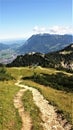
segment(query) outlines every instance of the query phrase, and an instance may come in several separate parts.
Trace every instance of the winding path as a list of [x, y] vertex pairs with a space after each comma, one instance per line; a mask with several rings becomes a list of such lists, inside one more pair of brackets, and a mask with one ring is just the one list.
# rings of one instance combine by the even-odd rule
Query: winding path
[[22, 126], [21, 130], [31, 130], [32, 126], [32, 122], [29, 114], [25, 112], [22, 101], [22, 97], [24, 93], [26, 90], [27, 89], [21, 89], [16, 95], [14, 98], [14, 105], [17, 110], [18, 108], [18, 111], [22, 121]]
[[[52, 105], [48, 104], [48, 101], [44, 99], [43, 95], [41, 95], [41, 94], [37, 89], [30, 87], [20, 84], [20, 81], [19, 81], [14, 85], [16, 85], [22, 88], [18, 93], [15, 98], [14, 100], [14, 104], [16, 108], [18, 108], [19, 113], [22, 119], [23, 125], [22, 129], [20, 130], [26, 130], [31, 130], [32, 124], [30, 117], [27, 113], [26, 115], [25, 113], [22, 102], [21, 103], [21, 98], [24, 93], [26, 90], [30, 90], [31, 91], [33, 95], [33, 99], [38, 108], [39, 108], [42, 115], [42, 121], [41, 125], [42, 125], [44, 130], [70, 130], [71, 128], [71, 126], [69, 125], [65, 125], [67, 126], [63, 127], [65, 124], [64, 125], [60, 123], [57, 117], [57, 113], [55, 111], [54, 107]], [[29, 127], [28, 129], [27, 128], [27, 124]], [[23, 119], [22, 117], [23, 114]], [[27, 119], [24, 118], [26, 117]]]

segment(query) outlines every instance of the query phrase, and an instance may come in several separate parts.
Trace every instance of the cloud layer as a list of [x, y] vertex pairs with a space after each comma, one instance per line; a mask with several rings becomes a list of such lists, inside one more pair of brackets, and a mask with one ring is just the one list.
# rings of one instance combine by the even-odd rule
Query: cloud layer
[[35, 34], [38, 33], [44, 33], [57, 34], [73, 34], [73, 27], [67, 27], [59, 26], [55, 26], [48, 28], [35, 26], [33, 30], [33, 31]]

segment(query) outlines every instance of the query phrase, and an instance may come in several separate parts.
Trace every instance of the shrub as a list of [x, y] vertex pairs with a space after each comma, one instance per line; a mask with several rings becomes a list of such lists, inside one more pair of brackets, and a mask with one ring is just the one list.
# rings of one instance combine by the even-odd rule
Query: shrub
[[0, 67], [0, 81], [8, 80], [12, 80], [14, 78], [11, 76], [12, 75], [8, 73], [5, 67]]

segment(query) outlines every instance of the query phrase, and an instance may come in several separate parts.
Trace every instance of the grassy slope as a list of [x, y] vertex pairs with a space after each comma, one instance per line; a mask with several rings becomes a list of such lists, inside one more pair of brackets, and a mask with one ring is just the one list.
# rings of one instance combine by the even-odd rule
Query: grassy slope
[[[51, 104], [56, 104], [56, 106], [57, 106], [59, 110], [63, 111], [64, 114], [67, 118], [69, 120], [72, 122], [73, 122], [73, 113], [72, 109], [73, 103], [73, 94], [71, 93], [69, 93], [53, 89], [52, 88], [41, 85], [38, 85], [40, 84], [34, 82], [30, 80], [28, 81], [29, 80], [25, 80], [24, 83], [28, 85], [36, 88], [39, 89], [46, 99], [50, 101]], [[25, 76], [23, 77], [30, 76], [35, 72], [40, 73], [42, 73], [40, 72], [47, 74], [53, 74], [58, 72], [62, 72], [68, 75], [71, 75], [71, 73], [69, 73], [62, 71], [58, 71], [54, 69], [49, 68], [49, 69], [44, 68], [44, 69], [39, 67], [34, 69], [33, 68], [29, 68], [25, 67], [26, 68], [12, 68], [8, 69], [9, 73], [10, 71], [12, 75], [17, 79], [20, 77], [18, 76]]]
[[13, 81], [3, 81], [5, 82], [0, 82], [0, 130], [20, 130], [21, 126], [21, 123], [20, 118], [16, 109], [14, 108], [13, 101], [14, 96], [19, 89], [20, 88], [18, 88], [15, 86]]
[[59, 110], [63, 112], [67, 119], [71, 122], [73, 122], [73, 113], [72, 108], [73, 102], [72, 101], [73, 97], [72, 93], [66, 93], [62, 91], [56, 90], [52, 88], [43, 86], [44, 85], [39, 85], [39, 84], [32, 81], [25, 80], [23, 83], [29, 86], [31, 86], [37, 88], [44, 96], [50, 103], [50, 104], [55, 105], [56, 105]]
[[[18, 68], [13, 68], [9, 69], [8, 67], [7, 71], [16, 79], [16, 81], [11, 81], [13, 80], [8, 81], [0, 82], [0, 129], [3, 130], [20, 130], [21, 128], [21, 124], [22, 126], [21, 120], [19, 116], [18, 112], [14, 107], [13, 103], [13, 99], [16, 94], [19, 90], [19, 87], [15, 86], [14, 83], [17, 82], [17, 79], [19, 79], [22, 73], [24, 75], [25, 72], [27, 76], [29, 72], [27, 74], [27, 68], [23, 69], [22, 68], [16, 69]], [[31, 129], [35, 130], [40, 129], [38, 130], [43, 130], [43, 129], [40, 123], [41, 123], [40, 112], [38, 108], [36, 106], [33, 101], [33, 97], [31, 92], [28, 91], [26, 92], [25, 93], [22, 100], [23, 100], [24, 105], [25, 109], [25, 110], [29, 112], [31, 116], [33, 124], [33, 128]], [[31, 98], [28, 98], [29, 97]]]

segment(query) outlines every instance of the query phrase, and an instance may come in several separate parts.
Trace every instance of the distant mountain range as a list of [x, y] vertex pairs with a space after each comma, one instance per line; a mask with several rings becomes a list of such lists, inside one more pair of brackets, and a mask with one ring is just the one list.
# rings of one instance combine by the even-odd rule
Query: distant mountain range
[[[35, 56], [36, 56], [36, 60], [35, 63], [39, 62], [37, 60], [39, 60], [41, 58], [37, 59], [38, 55], [41, 57], [42, 56], [42, 59], [41, 59], [43, 63], [42, 66], [44, 66], [44, 63], [45, 61], [44, 61], [44, 58], [43, 55], [45, 55], [45, 57], [47, 59], [48, 58], [49, 61], [49, 55], [51, 58], [50, 58], [50, 63], [47, 63], [48, 61], [46, 60], [46, 64], [48, 64], [48, 66], [52, 66], [53, 64], [52, 63], [56, 60], [53, 60], [54, 59], [54, 53], [53, 52], [63, 49], [65, 47], [71, 44], [73, 42], [73, 36], [72, 35], [38, 34], [37, 35], [32, 35], [28, 40], [25, 41], [25, 40], [20, 40], [18, 41], [18, 44], [16, 40], [15, 43], [13, 42], [13, 45], [11, 40], [11, 44], [9, 44], [9, 41], [8, 44], [0, 43], [0, 63], [3, 63], [6, 64], [12, 62], [16, 58], [17, 55], [24, 55], [24, 54], [27, 54], [25, 55], [26, 59], [28, 59], [29, 60], [28, 57], [29, 54], [34, 54], [34, 55], [32, 55], [32, 58], [31, 59], [33, 59], [33, 60], [28, 61], [27, 63], [25, 63], [27, 65], [29, 61], [29, 65], [30, 65], [30, 61], [33, 61]], [[55, 53], [55, 56], [57, 56], [57, 58], [55, 57], [55, 59], [57, 59], [58, 58], [58, 61], [59, 61], [59, 58], [58, 57], [61, 57], [61, 55], [62, 55], [62, 57], [65, 57], [65, 55], [63, 53], [62, 54], [60, 54], [58, 52], [57, 53]], [[62, 63], [62, 67], [64, 65], [65, 68], [66, 64], [64, 65], [63, 61], [61, 62]], [[51, 53], [51, 54], [47, 54], [47, 53]], [[24, 58], [23, 58], [23, 61], [24, 61]], [[29, 56], [30, 57], [31, 55]], [[23, 63], [22, 63], [24, 65]], [[20, 56], [19, 56], [20, 57]], [[22, 56], [23, 57], [23, 56]], [[27, 60], [26, 60], [27, 61]], [[40, 61], [41, 62], [41, 61]], [[41, 64], [41, 63], [40, 64]], [[52, 65], [51, 65], [52, 64]], [[56, 66], [56, 65], [55, 66]]]
[[15, 50], [21, 46], [23, 44], [16, 43], [8, 44], [0, 43], [0, 51], [4, 50], [9, 49]]
[[23, 43], [24, 42], [26, 41], [24, 40], [15, 40], [13, 41], [3, 41], [3, 43], [0, 43], [0, 63], [6, 64], [11, 62], [16, 58], [17, 54], [16, 49], [17, 51], [17, 47], [18, 49]]
[[1, 43], [0, 44], [0, 51], [3, 50], [5, 50], [9, 48], [9, 46], [5, 44]]
[[19, 54], [23, 54], [31, 52], [35, 52], [46, 53], [55, 51], [60, 50], [67, 46], [73, 42], [73, 36], [71, 35], [62, 35], [48, 34], [39, 34], [35, 35], [32, 35], [22, 46], [17, 49], [17, 51]]
[[48, 34], [35, 34], [37, 35], [32, 35], [29, 39], [25, 41], [26, 40], [12, 41], [14, 42], [10, 41], [10, 45], [8, 40], [8, 45], [6, 40], [6, 45], [4, 41], [4, 43], [0, 43], [0, 52], [1, 50], [12, 49], [16, 51], [16, 53], [21, 54], [23, 54], [31, 52], [35, 52], [46, 53], [55, 51], [60, 50], [67, 46], [73, 42], [73, 36], [71, 35], [64, 35]]
[[39, 53], [34, 52], [23, 55], [17, 56], [17, 58], [11, 63], [6, 66], [12, 67], [15, 66], [19, 67], [20, 66], [35, 66], [39, 65], [43, 67], [50, 67], [54, 68], [61, 69], [73, 70], [73, 44], [70, 44], [70, 45], [59, 51], [48, 53], [47, 54]]

